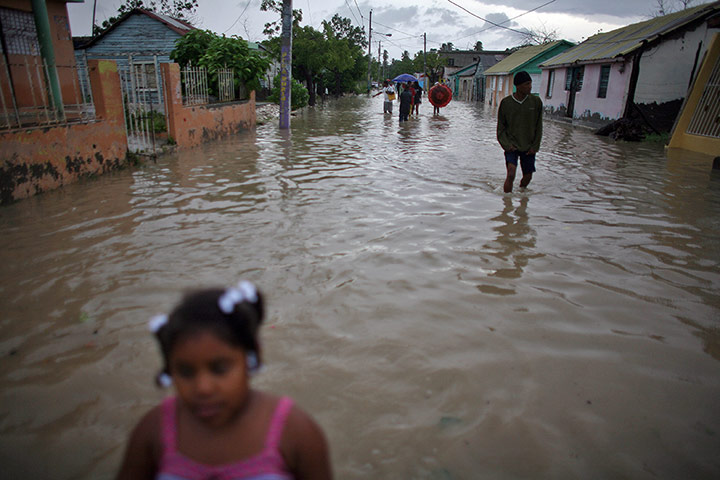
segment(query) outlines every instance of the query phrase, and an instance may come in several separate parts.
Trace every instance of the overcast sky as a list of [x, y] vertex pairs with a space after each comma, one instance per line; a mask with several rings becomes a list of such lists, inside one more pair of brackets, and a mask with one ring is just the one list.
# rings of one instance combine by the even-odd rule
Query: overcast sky
[[[439, 48], [441, 44], [451, 42], [456, 48], [469, 49], [478, 41], [482, 41], [485, 50], [501, 50], [521, 44], [520, 35], [514, 31], [533, 30], [557, 31], [559, 38], [579, 42], [600, 31], [607, 31], [650, 18], [651, 13], [657, 9], [657, 0], [505, 0], [496, 4], [472, 0], [394, 0], [383, 2], [376, 0], [293, 0], [293, 8], [303, 11], [303, 25], [310, 25], [319, 29], [322, 21], [330, 19], [335, 13], [350, 19], [355, 25], [367, 27], [372, 9], [372, 53], [377, 56], [378, 41], [382, 41], [382, 50], [388, 49], [391, 58], [399, 58], [403, 50], [408, 50], [412, 56], [423, 49], [423, 33], [427, 34], [427, 49]], [[277, 15], [259, 11], [261, 0], [199, 0], [196, 26], [221, 34], [234, 35], [253, 41], [260, 41], [266, 38], [262, 33], [265, 22], [276, 20]], [[86, 0], [83, 4], [67, 3], [73, 35], [90, 35], [94, 0]], [[97, 23], [115, 14], [124, 0], [97, 0], [96, 15]], [[487, 23], [484, 19], [509, 28], [500, 28]], [[676, 0], [664, 0], [667, 5]], [[698, 5], [705, 2], [697, 1], [692, 5]], [[535, 11], [527, 12], [548, 3]]]

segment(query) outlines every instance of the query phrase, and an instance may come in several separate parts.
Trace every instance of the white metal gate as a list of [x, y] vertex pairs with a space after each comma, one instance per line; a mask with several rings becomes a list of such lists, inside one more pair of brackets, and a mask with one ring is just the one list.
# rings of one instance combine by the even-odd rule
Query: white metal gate
[[124, 112], [129, 151], [135, 153], [142, 153], [155, 154], [159, 143], [159, 132], [165, 124], [166, 114], [166, 109], [162, 94], [162, 76], [156, 55], [150, 60], [141, 60], [131, 55], [127, 55], [127, 62], [118, 63], [123, 98]]

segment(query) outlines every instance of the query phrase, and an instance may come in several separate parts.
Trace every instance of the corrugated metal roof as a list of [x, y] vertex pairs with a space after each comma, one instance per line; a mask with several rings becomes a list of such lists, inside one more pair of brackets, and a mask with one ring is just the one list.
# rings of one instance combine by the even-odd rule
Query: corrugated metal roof
[[518, 50], [494, 65], [485, 71], [485, 75], [506, 75], [511, 73], [551, 49], [564, 43], [570, 45], [570, 41], [560, 40], [541, 45], [536, 45], [524, 47]]
[[637, 49], [645, 42], [649, 42], [656, 39], [696, 20], [720, 10], [720, 0], [684, 10], [620, 28], [606, 33], [601, 33], [593, 36], [576, 46], [542, 63], [540, 67], [554, 67], [571, 64], [582, 63], [593, 63], [625, 56]]

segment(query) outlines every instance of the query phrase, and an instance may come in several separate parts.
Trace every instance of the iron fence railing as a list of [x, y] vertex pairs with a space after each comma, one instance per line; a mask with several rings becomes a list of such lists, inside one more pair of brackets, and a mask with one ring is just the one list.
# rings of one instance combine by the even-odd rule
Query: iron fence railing
[[[49, 87], [48, 65], [38, 56], [25, 56], [25, 63], [8, 63], [5, 58], [0, 58], [0, 130], [92, 121], [95, 117], [95, 110], [86, 68], [73, 65], [60, 65], [56, 67], [58, 78], [60, 82], [61, 102], [57, 102], [54, 96], [53, 89]], [[56, 107], [58, 103], [62, 103], [62, 109]]]
[[218, 100], [221, 102], [228, 102], [236, 100], [236, 92], [234, 84], [234, 69], [224, 68], [218, 70]]
[[183, 87], [183, 105], [201, 105], [209, 103], [209, 92], [207, 78], [207, 70], [203, 67], [194, 67], [190, 65], [182, 69], [181, 79]]
[[181, 69], [181, 77], [184, 105], [203, 105], [218, 102], [232, 102], [244, 97], [244, 86], [242, 81], [236, 82], [236, 77], [233, 69], [229, 68], [222, 68], [217, 70], [214, 75], [217, 77], [217, 83], [210, 83], [208, 71], [203, 67], [196, 67], [189, 65]]

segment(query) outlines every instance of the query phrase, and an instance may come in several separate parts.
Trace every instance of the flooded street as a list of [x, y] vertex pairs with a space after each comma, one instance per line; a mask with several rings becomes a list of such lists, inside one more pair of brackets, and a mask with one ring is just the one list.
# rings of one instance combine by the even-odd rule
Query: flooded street
[[665, 153], [661, 144], [619, 144], [584, 129], [547, 121], [535, 177], [528, 190], [503, 195], [504, 160], [495, 136], [495, 115], [489, 107], [454, 101], [435, 118], [427, 101], [406, 125], [382, 114], [382, 99], [359, 97], [331, 101], [293, 117], [291, 133], [279, 132], [275, 120], [231, 140], [161, 157], [154, 163], [87, 180], [0, 209], [0, 460], [7, 479], [111, 479], [115, 474], [129, 431], [142, 414], [167, 394], [152, 384], [161, 362], [157, 346], [146, 328], [150, 316], [170, 309], [185, 289], [252, 279], [267, 295], [268, 317], [262, 335], [267, 368], [253, 380], [258, 387], [294, 397], [326, 429], [337, 479], [396, 479], [719, 478], [720, 465], [720, 174], [712, 174], [708, 158]]

